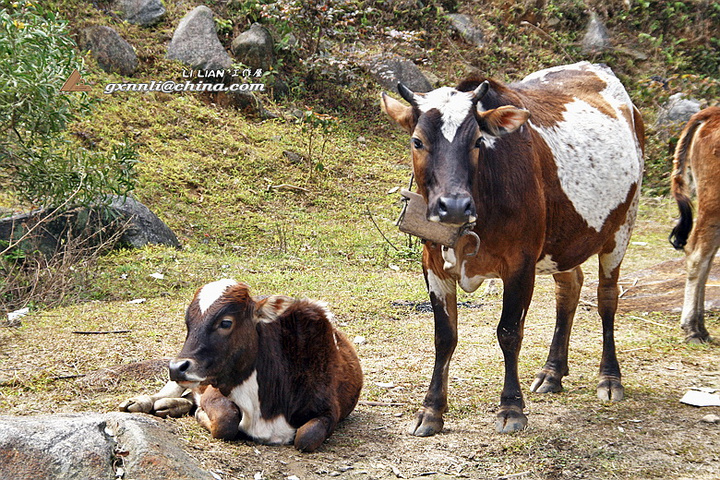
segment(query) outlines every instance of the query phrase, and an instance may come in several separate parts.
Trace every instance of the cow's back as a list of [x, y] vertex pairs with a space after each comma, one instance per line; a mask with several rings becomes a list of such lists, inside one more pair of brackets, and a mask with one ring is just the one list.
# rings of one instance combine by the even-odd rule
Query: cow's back
[[531, 130], [542, 172], [547, 211], [547, 239], [544, 254], [552, 256], [562, 269], [581, 262], [587, 257], [587, 245], [592, 244], [600, 248], [625, 220], [625, 216], [638, 195], [643, 171], [643, 128], [642, 121], [623, 86], [608, 67], [583, 62], [577, 64], [547, 69], [534, 73], [518, 83], [511, 85], [519, 97], [523, 107], [532, 112], [528, 125]]

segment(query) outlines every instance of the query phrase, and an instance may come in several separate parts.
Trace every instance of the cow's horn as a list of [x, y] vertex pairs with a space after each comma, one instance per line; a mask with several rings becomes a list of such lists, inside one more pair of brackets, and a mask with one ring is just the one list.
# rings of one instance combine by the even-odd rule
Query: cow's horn
[[410, 89], [400, 82], [397, 86], [398, 91], [402, 98], [412, 105], [416, 105], [415, 97], [415, 93], [410, 90]]
[[473, 92], [473, 102], [477, 102], [486, 94], [489, 89], [489, 82], [486, 80], [476, 88]]

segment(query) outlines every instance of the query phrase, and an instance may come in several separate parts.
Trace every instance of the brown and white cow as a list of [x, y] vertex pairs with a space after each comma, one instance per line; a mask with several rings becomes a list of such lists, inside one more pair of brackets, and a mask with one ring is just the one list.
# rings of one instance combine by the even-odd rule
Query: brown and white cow
[[614, 340], [614, 320], [617, 304], [619, 271], [635, 220], [643, 168], [644, 129], [642, 119], [619, 81], [608, 67], [584, 63], [541, 70], [510, 86], [495, 80], [470, 79], [456, 88], [444, 87], [425, 93], [413, 93], [401, 84], [398, 89], [410, 107], [383, 94], [382, 109], [410, 133], [414, 172], [419, 192], [427, 202], [427, 220], [446, 224], [471, 225], [476, 236], [465, 235], [451, 248], [425, 241], [422, 264], [434, 313], [436, 358], [429, 390], [410, 430], [413, 435], [429, 436], [441, 431], [447, 406], [448, 366], [457, 342], [456, 287], [475, 292], [485, 278], [501, 278], [504, 285], [502, 314], [496, 331], [504, 357], [505, 379], [495, 428], [501, 433], [522, 430], [527, 424], [517, 368], [525, 318], [532, 296], [536, 274], [552, 274], [556, 282], [557, 315], [555, 332], [547, 361], [530, 388], [535, 392], [556, 392], [562, 389], [561, 378], [568, 374], [568, 342], [584, 276], [579, 266], [595, 253], [599, 255], [598, 307], [603, 329], [603, 349], [597, 393], [601, 400], [621, 401], [624, 394]]
[[[674, 170], [672, 176], [672, 193], [679, 207], [680, 217], [670, 236], [670, 241], [675, 248], [686, 252], [686, 282], [683, 308], [681, 318], [681, 325], [687, 336], [686, 341], [693, 343], [709, 341], [710, 337], [704, 323], [704, 301], [706, 284], [714, 256], [720, 246], [720, 107], [709, 107], [691, 117], [680, 136], [674, 156]], [[692, 170], [697, 196], [697, 219], [693, 228], [692, 202], [686, 184], [687, 170]]]
[[221, 280], [206, 285], [197, 291], [186, 312], [187, 337], [179, 357], [169, 363], [170, 381], [156, 395], [136, 397], [121, 404], [120, 409], [126, 411], [152, 413], [161, 416], [181, 416], [196, 406], [196, 419], [216, 438], [231, 439], [242, 437], [269, 444], [284, 444], [293, 442], [297, 450], [311, 452], [318, 448], [331, 434], [340, 420], [348, 416], [357, 404], [363, 379], [359, 360], [351, 342], [331, 324], [332, 315], [324, 304], [309, 300], [297, 300], [285, 296], [251, 297], [248, 285], [230, 280]]

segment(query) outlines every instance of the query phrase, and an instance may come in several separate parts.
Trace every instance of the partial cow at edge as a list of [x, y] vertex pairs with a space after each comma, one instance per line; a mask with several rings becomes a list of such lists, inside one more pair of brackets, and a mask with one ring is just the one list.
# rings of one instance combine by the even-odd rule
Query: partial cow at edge
[[299, 300], [284, 296], [252, 297], [247, 285], [230, 280], [221, 280], [206, 285], [197, 291], [186, 312], [187, 337], [179, 356], [169, 364], [170, 380], [156, 395], [144, 395], [122, 402], [121, 411], [152, 413], [161, 417], [185, 415], [195, 408], [195, 418], [217, 438], [226, 439], [247, 438], [265, 444], [294, 444], [299, 451], [315, 451], [332, 433], [339, 421], [348, 416], [356, 406], [362, 386], [363, 378], [359, 360], [351, 342], [331, 324], [333, 316], [324, 304], [310, 300]]
[[500, 433], [524, 429], [527, 423], [518, 373], [518, 361], [526, 315], [531, 301], [536, 274], [552, 274], [556, 283], [556, 328], [547, 360], [530, 388], [539, 393], [562, 391], [562, 378], [568, 374], [568, 344], [584, 277], [580, 265], [593, 255], [599, 256], [598, 312], [602, 322], [603, 347], [597, 391], [600, 400], [621, 401], [624, 393], [614, 339], [614, 322], [618, 299], [618, 275], [635, 221], [643, 169], [644, 127], [641, 117], [619, 80], [608, 67], [584, 62], [541, 70], [509, 86], [494, 79], [470, 78], [455, 88], [443, 87], [427, 93], [414, 93], [402, 85], [397, 88], [409, 107], [386, 95], [382, 97], [382, 109], [411, 135], [410, 147], [418, 190], [427, 203], [427, 221], [471, 229], [472, 234], [461, 237], [454, 246], [425, 241], [422, 264], [435, 319], [435, 365], [426, 397], [409, 431], [416, 436], [430, 436], [442, 430], [447, 403], [449, 362], [457, 344], [457, 286], [468, 292], [475, 291], [485, 279], [500, 278], [504, 284], [502, 312], [496, 332], [504, 358], [505, 379], [495, 426]]
[[[686, 341], [690, 343], [698, 343], [710, 341], [710, 336], [705, 326], [704, 318], [705, 288], [714, 257], [720, 246], [720, 107], [709, 107], [693, 115], [681, 133], [675, 152], [671, 188], [680, 212], [680, 218], [670, 235], [670, 242], [676, 249], [686, 251], [686, 280], [681, 325], [686, 335]], [[693, 209], [686, 178], [692, 172], [697, 196], [697, 218], [693, 226]]]

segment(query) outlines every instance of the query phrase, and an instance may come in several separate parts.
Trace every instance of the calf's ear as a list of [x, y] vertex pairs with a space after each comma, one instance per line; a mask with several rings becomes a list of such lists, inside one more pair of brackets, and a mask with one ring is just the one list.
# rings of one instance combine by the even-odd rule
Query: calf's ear
[[412, 106], [405, 106], [405, 105], [382, 92], [381, 101], [381, 105], [382, 111], [386, 113], [408, 133], [413, 133], [417, 120]]
[[255, 305], [254, 320], [257, 323], [261, 322], [268, 323], [274, 322], [287, 308], [295, 302], [295, 299], [286, 296], [278, 295], [274, 295], [256, 301]]
[[513, 132], [520, 128], [530, 117], [530, 112], [510, 105], [506, 105], [498, 108], [482, 112], [478, 112], [478, 122], [481, 130], [494, 136], [502, 136]]

